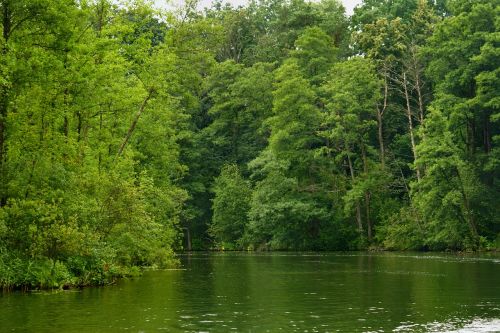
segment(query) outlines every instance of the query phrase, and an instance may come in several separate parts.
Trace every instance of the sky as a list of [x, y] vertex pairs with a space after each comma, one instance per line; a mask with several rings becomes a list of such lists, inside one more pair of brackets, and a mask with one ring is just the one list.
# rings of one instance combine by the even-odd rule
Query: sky
[[[362, 2], [362, 0], [341, 0], [341, 1], [344, 5], [346, 7], [346, 11], [348, 15], [351, 15], [354, 7]], [[157, 6], [162, 7], [166, 7], [167, 2], [171, 3], [176, 5], [182, 2], [182, 0], [154, 0]], [[223, 2], [227, 2], [230, 3], [235, 6], [247, 4], [247, 0], [227, 0]], [[200, 0], [200, 8], [209, 7], [213, 0]]]

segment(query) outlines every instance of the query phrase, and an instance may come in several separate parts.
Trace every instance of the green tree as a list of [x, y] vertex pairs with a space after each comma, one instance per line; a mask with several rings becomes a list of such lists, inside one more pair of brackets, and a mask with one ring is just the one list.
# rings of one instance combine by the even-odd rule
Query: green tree
[[268, 146], [250, 165], [256, 183], [249, 215], [250, 217], [249, 229], [246, 239], [254, 245], [281, 249], [292, 248], [296, 249], [320, 246], [321, 241], [320, 236], [322, 227], [327, 224], [329, 212], [327, 207], [321, 205], [327, 201], [321, 195], [320, 161], [315, 158], [314, 148], [322, 142], [316, 133], [320, 125], [321, 115], [316, 103], [317, 98], [309, 82], [304, 77], [298, 65], [293, 59], [284, 63], [276, 72], [272, 116], [265, 121], [271, 133]]
[[423, 140], [417, 147], [419, 155], [416, 163], [427, 171], [420, 182], [413, 184], [412, 189], [413, 202], [422, 216], [426, 224], [427, 233], [426, 242], [429, 248], [441, 250], [447, 248], [455, 249], [470, 248], [475, 248], [479, 245], [478, 216], [474, 208], [481, 204], [481, 196], [484, 190], [478, 180], [475, 170], [461, 158], [461, 153], [454, 143], [446, 120], [440, 111], [432, 110], [430, 115], [426, 120], [423, 130]]
[[[36, 25], [28, 26], [21, 22], [12, 32], [5, 47], [9, 48], [9, 71], [18, 73], [16, 85], [10, 84], [5, 124], [2, 170], [2, 190], [1, 225], [6, 229], [1, 236], [6, 248], [0, 261], [6, 270], [12, 273], [5, 286], [61, 287], [68, 284], [95, 284], [108, 282], [117, 276], [130, 273], [132, 265], [173, 265], [172, 248], [177, 233], [175, 229], [186, 194], [176, 183], [184, 170], [179, 160], [178, 132], [183, 118], [175, 95], [180, 79], [171, 72], [178, 59], [162, 45], [162, 39], [155, 37], [156, 28], [152, 9], [140, 3], [120, 8], [105, 1], [77, 5], [71, 2], [41, 2], [34, 7], [24, 6], [15, 10], [33, 10]], [[3, 2], [4, 9], [11, 14], [10, 2]], [[33, 276], [30, 266], [38, 272]], [[15, 37], [22, 32], [24, 38]]]
[[230, 243], [235, 244], [240, 240], [244, 233], [248, 220], [248, 213], [250, 205], [251, 190], [248, 181], [243, 179], [237, 166], [233, 164], [223, 166], [219, 176], [215, 179], [213, 190], [215, 195], [213, 201], [213, 217], [209, 229], [210, 234], [214, 237], [217, 242]]
[[[435, 113], [439, 113], [443, 119], [449, 143], [454, 145], [453, 155], [456, 168], [454, 172], [457, 182], [450, 182], [449, 193], [458, 193], [455, 197], [463, 200], [456, 210], [458, 215], [455, 219], [469, 226], [469, 233], [462, 232], [455, 237], [460, 240], [460, 235], [468, 235], [469, 243], [457, 242], [460, 247], [478, 247], [478, 235], [493, 240], [498, 232], [497, 221], [498, 212], [497, 207], [493, 202], [498, 195], [498, 191], [494, 184], [498, 182], [498, 168], [492, 167], [496, 161], [494, 133], [498, 133], [498, 123], [495, 122], [498, 104], [494, 86], [498, 84], [498, 56], [492, 47], [498, 30], [498, 7], [491, 3], [455, 3], [452, 7], [455, 15], [445, 19], [437, 25], [434, 33], [429, 40], [429, 44], [425, 49], [425, 55], [431, 57], [426, 73], [435, 86], [435, 99], [432, 104]], [[425, 172], [432, 167], [425, 164]], [[430, 150], [429, 144], [421, 143]]]
[[[326, 102], [326, 111], [322, 126], [321, 135], [327, 139], [327, 144], [320, 150], [332, 157], [339, 163], [347, 165], [350, 182], [350, 188], [344, 196], [345, 209], [349, 214], [354, 211], [358, 230], [361, 234], [366, 227], [368, 238], [371, 242], [373, 235], [373, 222], [371, 216], [370, 202], [372, 196], [383, 184], [385, 176], [377, 172], [378, 164], [373, 157], [374, 148], [372, 144], [376, 126], [374, 115], [380, 97], [380, 88], [382, 84], [377, 77], [374, 65], [371, 61], [360, 58], [354, 58], [348, 61], [336, 64], [329, 74], [328, 80], [322, 87]], [[362, 211], [362, 202], [365, 207], [363, 215]], [[363, 224], [363, 217], [367, 221]]]
[[337, 51], [331, 39], [324, 31], [317, 27], [312, 27], [304, 30], [304, 31], [295, 42], [295, 49], [290, 54], [291, 57], [295, 59], [307, 78], [310, 78], [312, 83], [319, 84], [324, 78], [329, 69], [336, 59]]

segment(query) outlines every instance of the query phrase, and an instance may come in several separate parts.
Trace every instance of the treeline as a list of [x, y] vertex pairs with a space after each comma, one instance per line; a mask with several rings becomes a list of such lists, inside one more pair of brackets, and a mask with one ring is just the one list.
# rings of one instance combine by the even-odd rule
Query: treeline
[[[212, 171], [205, 179], [204, 187], [214, 192], [191, 193], [207, 206], [198, 206], [205, 214], [198, 224], [211, 220], [208, 232], [221, 247], [230, 248], [327, 250], [379, 248], [402, 250], [472, 250], [497, 247], [500, 228], [499, 171], [500, 118], [499, 113], [499, 1], [449, 1], [445, 3], [420, 0], [366, 0], [348, 19], [338, 1], [324, 0], [320, 2], [290, 1], [254, 1], [246, 8], [215, 7], [206, 14], [223, 23], [225, 40], [216, 57], [218, 63], [206, 80], [205, 125], [198, 133], [205, 148], [203, 169]], [[212, 213], [207, 210], [209, 199], [212, 203]]]
[[0, 0], [2, 23], [0, 72], [0, 284], [4, 287], [50, 287], [111, 283], [116, 277], [134, 273], [139, 266], [175, 266], [174, 249], [234, 248], [239, 249], [341, 250], [374, 247], [399, 250], [473, 250], [498, 247], [500, 228], [500, 196], [499, 1], [366, 0], [349, 18], [339, 1], [259, 0], [237, 8], [219, 2], [201, 12], [191, 0], [180, 10], [162, 13], [141, 0], [119, 4], [106, 0]]

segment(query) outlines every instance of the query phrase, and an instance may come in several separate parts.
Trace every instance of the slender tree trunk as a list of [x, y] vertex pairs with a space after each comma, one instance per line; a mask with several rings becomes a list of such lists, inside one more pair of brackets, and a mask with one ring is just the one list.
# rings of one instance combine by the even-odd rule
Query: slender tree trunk
[[239, 125], [238, 127], [239, 119], [239, 115], [237, 111], [236, 116], [236, 123], [232, 123], [232, 140], [231, 144], [232, 148], [233, 161], [234, 163], [238, 163], [238, 145], [239, 139], [238, 141], [239, 131]]
[[[102, 139], [102, 134], [103, 120], [102, 109], [100, 110], [99, 119], [99, 134], [100, 142]], [[99, 176], [101, 173], [102, 155], [101, 148], [99, 145], [98, 160], [98, 170]]]
[[[69, 91], [67, 87], [64, 91], [64, 98], [63, 96], [64, 104], [64, 120], [63, 127], [64, 135], [66, 138], [66, 142], [68, 142], [69, 134], [69, 122], [68, 115], [69, 103], [68, 101]], [[67, 65], [66, 63], [67, 58], [67, 56], [65, 59], [65, 70]]]
[[467, 137], [469, 152], [469, 157], [471, 157], [475, 155], [475, 126], [473, 117], [472, 119], [468, 117], [467, 122]]
[[377, 117], [378, 133], [378, 137], [380, 153], [380, 157], [382, 168], [385, 168], [385, 151], [383, 135], [383, 117], [385, 112], [387, 108], [388, 92], [388, 86], [386, 74], [384, 74], [384, 98], [382, 107], [378, 106], [377, 107]]
[[[363, 228], [361, 214], [361, 210], [359, 202], [356, 202], [356, 221], [358, 226], [358, 230], [361, 234], [363, 232]], [[353, 167], [351, 159], [349, 153], [347, 157], [348, 158], [348, 162], [351, 178], [352, 182], [356, 181], [355, 180], [355, 176]]]
[[401, 178], [403, 182], [406, 192], [408, 196], [408, 199], [412, 200], [410, 193], [410, 192], [407, 181], [400, 166], [398, 165], [399, 170], [401, 175]]
[[[491, 118], [491, 114], [488, 112], [485, 116], [485, 118], [483, 124], [483, 138], [484, 152], [488, 155], [490, 154], [493, 147], [492, 146], [492, 138], [491, 121], [490, 116]], [[489, 186], [494, 186], [495, 180], [494, 173], [495, 175], [495, 170], [487, 170], [489, 171], [485, 171], [485, 175], [484, 179], [485, 183]]]
[[382, 121], [383, 113], [378, 110], [377, 111], [377, 117], [378, 133], [378, 137], [380, 153], [380, 159], [382, 167], [383, 168], [385, 168], [385, 151], [383, 137], [383, 126]]
[[[0, 93], [0, 172], [2, 172], [4, 166], [5, 156], [5, 134], [8, 103], [7, 98], [7, 94], [6, 89], [8, 88], [3, 87], [1, 92]], [[0, 205], [1, 207], [1, 202]]]
[[416, 145], [414, 136], [413, 125], [412, 115], [410, 102], [410, 98], [408, 90], [408, 84], [407, 80], [406, 73], [403, 73], [403, 85], [406, 102], [406, 111], [408, 120], [409, 132], [411, 141], [413, 156], [414, 154], [414, 163], [416, 170], [416, 174], [418, 182], [420, 182], [421, 176], [419, 168], [416, 164], [417, 160], [417, 156]]
[[460, 190], [462, 195], [463, 203], [465, 211], [465, 217], [467, 222], [469, 226], [470, 233], [474, 240], [478, 240], [478, 234], [473, 212], [472, 211], [469, 198], [464, 187], [464, 186], [461, 175], [460, 176], [460, 171], [457, 166], [456, 170], [456, 174], [460, 183]]
[[425, 108], [422, 90], [424, 86], [421, 75], [423, 71], [417, 55], [417, 48], [414, 44], [410, 47], [411, 57], [411, 62], [409, 67], [413, 73], [413, 78], [415, 81], [414, 87], [417, 93], [418, 101], [419, 117], [419, 124], [423, 124], [425, 116]]
[[186, 230], [186, 243], [187, 251], [192, 251], [192, 247], [191, 236], [189, 227], [182, 228]]
[[101, 1], [97, 6], [97, 22], [96, 27], [97, 37], [100, 37], [103, 25], [104, 19], [104, 14], [105, 8], [104, 10], [105, 2], [101, 0]]
[[366, 191], [365, 194], [365, 207], [366, 211], [365, 213], [366, 217], [367, 233], [368, 241], [371, 242], [372, 242], [373, 238], [373, 234], [372, 230], [373, 228], [370, 216], [370, 207], [371, 195], [370, 191]]
[[80, 142], [82, 133], [82, 123], [83, 121], [81, 111], [77, 111], [77, 142]]
[[40, 147], [41, 147], [45, 139], [45, 133], [46, 129], [45, 124], [45, 113], [46, 112], [42, 111], [40, 117], [41, 126], [40, 128], [39, 137]]
[[121, 156], [127, 144], [131, 137], [140, 118], [146, 107], [148, 102], [152, 96], [154, 90], [150, 89], [146, 97], [143, 101], [127, 133], [121, 145], [120, 146], [117, 156]]
[[490, 115], [489, 113], [485, 115], [485, 116], [483, 124], [483, 140], [484, 150], [486, 154], [489, 154], [492, 148], [491, 137], [491, 128]]
[[422, 84], [419, 71], [416, 70], [416, 74], [415, 81], [416, 79], [415, 86], [417, 93], [418, 98], [419, 116], [419, 120], [420, 124], [423, 124], [425, 116], [425, 109], [422, 92]]
[[[371, 195], [370, 191], [365, 191], [365, 215], [367, 230], [367, 236], [370, 243], [372, 240], [372, 223], [370, 217], [370, 203]], [[368, 173], [368, 163], [366, 153], [365, 145], [362, 143], [360, 143], [362, 155], [363, 164], [363, 168], [365, 175], [365, 177]]]
[[3, 34], [4, 39], [7, 44], [8, 38], [9, 40], [12, 24], [12, 17], [10, 9], [9, 1], [4, 0], [3, 2], [2, 0], [2, 10], [3, 8], [2, 14]]

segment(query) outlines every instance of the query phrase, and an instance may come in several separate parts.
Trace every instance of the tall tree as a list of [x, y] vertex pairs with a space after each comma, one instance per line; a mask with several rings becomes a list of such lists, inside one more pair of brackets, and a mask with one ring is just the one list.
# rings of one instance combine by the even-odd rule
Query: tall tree
[[290, 60], [276, 70], [273, 110], [273, 114], [266, 122], [271, 132], [268, 147], [250, 164], [254, 178], [258, 180], [252, 199], [250, 211], [249, 238], [252, 243], [259, 245], [263, 243], [275, 248], [301, 248], [318, 241], [322, 223], [328, 215], [327, 210], [320, 207], [318, 194], [318, 162], [315, 158], [314, 147], [322, 142], [316, 134], [320, 124], [320, 113], [316, 103], [316, 96], [309, 82], [304, 77], [295, 60]]
[[[375, 124], [374, 112], [381, 97], [379, 89], [382, 83], [377, 77], [374, 65], [371, 61], [360, 58], [354, 58], [348, 61], [337, 64], [332, 68], [328, 80], [323, 87], [326, 99], [326, 112], [323, 124], [322, 135], [329, 141], [322, 150], [331, 155], [339, 162], [346, 165], [350, 182], [350, 190], [345, 196], [345, 209], [350, 213], [351, 209], [355, 211], [355, 217], [358, 229], [361, 234], [366, 227], [368, 239], [372, 241], [373, 231], [373, 225], [370, 212], [370, 202], [372, 193], [376, 190], [383, 178], [375, 172], [377, 163], [372, 158], [373, 149], [372, 142]], [[365, 211], [362, 215], [362, 205], [364, 201]], [[365, 223], [362, 222], [364, 214]]]

